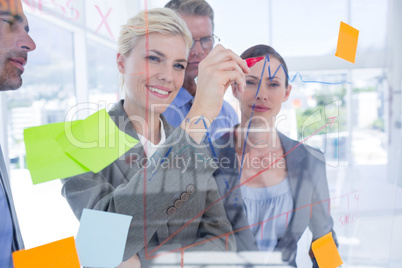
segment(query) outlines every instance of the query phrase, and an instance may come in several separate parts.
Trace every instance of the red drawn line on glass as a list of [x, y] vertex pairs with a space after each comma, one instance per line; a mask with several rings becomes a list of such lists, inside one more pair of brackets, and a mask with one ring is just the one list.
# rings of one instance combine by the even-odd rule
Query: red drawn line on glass
[[311, 203], [310, 205], [310, 220], [312, 217], [312, 207], [313, 207]]
[[337, 117], [329, 117], [329, 119], [333, 120], [331, 126], [330, 124], [331, 129], [333, 125], [335, 120]]
[[112, 8], [110, 8], [106, 14], [107, 15], [103, 15], [102, 11], [100, 10], [99, 6], [95, 5], [95, 7], [98, 11], [102, 19], [102, 21], [96, 30], [95, 33], [99, 33], [98, 32], [102, 26], [104, 24], [108, 32], [112, 39], [113, 40], [115, 40], [112, 32], [107, 22], [107, 19], [110, 14], [112, 10]]
[[[69, 0], [68, 2], [67, 0], [66, 7], [68, 7], [72, 12], [73, 10], [76, 16], [74, 17], [68, 18], [71, 20], [78, 20], [80, 17], [80, 12], [76, 9], [73, 7], [69, 7], [71, 2], [75, 0]], [[53, 0], [52, 0], [53, 2], [55, 1]]]
[[[154, 258], [167, 254], [176, 252], [182, 250], [183, 248], [186, 249], [203, 244], [204, 243], [212, 241], [224, 237], [222, 236], [227, 236], [256, 226], [267, 222], [277, 218], [283, 216], [288, 213], [295, 212], [298, 210], [304, 209], [310, 206], [313, 206], [331, 200], [331, 199], [327, 199], [315, 203], [309, 204], [284, 213], [278, 215], [260, 222], [250, 225], [244, 227], [233, 231], [232, 232], [215, 237], [207, 239], [204, 240], [194, 244], [181, 248], [176, 249], [169, 252], [164, 253], [157, 255], [151, 257]], [[333, 199], [343, 198], [344, 197], [357, 192], [358, 191], [354, 191], [354, 192], [349, 193], [338, 197], [332, 198]]]
[[184, 250], [185, 249], [181, 250], [181, 267], [183, 268], [184, 266]]
[[[40, 14], [47, 15], [51, 15], [55, 17], [59, 17], [68, 19], [69, 20], [78, 20], [80, 17], [80, 13], [77, 9], [72, 6], [71, 7], [71, 2], [75, 1], [73, 0], [69, 0], [64, 4], [60, 4], [55, 1], [57, 0], [51, 0], [51, 3], [49, 3], [44, 0], [34, 1], [26, 0], [22, 0], [22, 1], [28, 8], [34, 12], [40, 12]], [[74, 17], [65, 16], [67, 11], [71, 11], [74, 12]], [[23, 7], [19, 5], [16, 7], [18, 12], [19, 13], [22, 11], [18, 11]], [[19, 0], [12, 0], [9, 2], [14, 3], [14, 2], [18, 4]], [[58, 13], [61, 13], [61, 16], [58, 16]], [[44, 8], [48, 5], [48, 9]], [[60, 12], [57, 10], [60, 9]], [[16, 10], [12, 10], [10, 11], [14, 11]]]
[[[144, 209], [143, 207], [144, 227], [144, 237], [145, 253], [145, 257], [148, 258], [147, 235], [147, 228], [146, 221], [147, 223], [146, 210], [146, 187], [147, 179], [146, 181], [147, 175], [147, 167], [145, 164], [144, 169], [144, 173], [143, 182], [144, 186], [143, 197], [143, 201]], [[149, 55], [149, 30], [147, 4], [147, 0], [145, 0], [144, 3], [144, 8], [145, 12], [144, 16], [145, 20], [145, 26], [146, 30], [145, 35], [145, 41], [146, 53], [147, 59]], [[146, 83], [149, 84], [149, 79], [150, 75], [149, 68], [149, 63], [150, 62], [146, 61]], [[149, 107], [149, 93], [147, 89], [146, 94], [146, 108], [148, 111]], [[148, 130], [147, 128], [148, 124], [145, 124], [144, 135], [146, 137], [148, 137]], [[148, 113], [146, 113], [145, 117], [145, 121], [148, 122]], [[145, 154], [147, 154], [147, 146], [145, 146], [144, 151], [145, 149]]]
[[261, 240], [263, 240], [263, 227], [264, 223], [262, 221], [261, 226]]
[[273, 220], [286, 214], [295, 212], [302, 209], [332, 200], [342, 198], [350, 195], [355, 194], [360, 191], [353, 191], [353, 192], [329, 199], [323, 200], [315, 203], [309, 204], [303, 206], [281, 214], [275, 216], [260, 222], [250, 225], [244, 227], [233, 231], [229, 233], [223, 234], [215, 237], [209, 238], [199, 242], [180, 248], [175, 249], [168, 252], [165, 252], [154, 255], [149, 258], [152, 259], [160, 257], [165, 255], [168, 254], [174, 253], [179, 251], [182, 252], [186, 249], [188, 249], [205, 243], [213, 241], [220, 238], [227, 237], [241, 231], [243, 231], [252, 227], [254, 227], [258, 225], [261, 225], [269, 221]]
[[249, 182], [259, 175], [266, 171], [274, 165], [279, 161], [298, 147], [312, 137], [318, 133], [323, 129], [330, 124], [334, 122], [336, 117], [333, 117], [331, 121], [328, 122], [308, 137], [299, 143], [290, 150], [284, 154], [265, 169], [258, 172], [253, 176], [248, 179], [242, 183], [234, 187], [230, 190], [222, 197], [214, 202], [208, 207], [200, 212], [193, 218], [190, 220], [170, 236], [152, 251], [149, 253], [152, 254], [174, 237], [186, 227], [198, 218], [200, 217], [208, 210], [214, 205], [222, 200], [228, 196], [231, 192]]
[[356, 191], [336, 197], [329, 199], [323, 200], [315, 203], [309, 204], [303, 206], [281, 214], [275, 216], [260, 222], [250, 225], [244, 227], [233, 231], [229, 233], [223, 234], [219, 236], [207, 239], [204, 240], [185, 247], [176, 249], [168, 252], [158, 254], [151, 257], [150, 256], [151, 259], [155, 258], [168, 254], [183, 250], [184, 249], [188, 249], [205, 243], [210, 242], [214, 240], [219, 239], [225, 236], [228, 237], [228, 236], [236, 233], [250, 228], [259, 225], [261, 225], [269, 221], [273, 220], [286, 214], [310, 207], [318, 204], [323, 203], [328, 201], [329, 202], [334, 199], [338, 199], [353, 194], [355, 194], [360, 191]]
[[128, 28], [142, 29], [146, 29], [146, 27], [138, 26], [128, 26]]

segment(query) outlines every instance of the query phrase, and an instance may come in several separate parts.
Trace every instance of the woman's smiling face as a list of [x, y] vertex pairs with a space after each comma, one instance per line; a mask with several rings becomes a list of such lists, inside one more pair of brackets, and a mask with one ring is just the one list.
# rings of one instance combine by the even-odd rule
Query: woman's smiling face
[[125, 106], [138, 115], [143, 115], [150, 112], [154, 113], [161, 114], [173, 100], [176, 96], [183, 83], [187, 59], [188, 51], [183, 37], [179, 35], [168, 35], [157, 33], [152, 33], [145, 37], [141, 38], [137, 44], [130, 52], [128, 56], [117, 54], [117, 62], [120, 73], [124, 74], [125, 88]]

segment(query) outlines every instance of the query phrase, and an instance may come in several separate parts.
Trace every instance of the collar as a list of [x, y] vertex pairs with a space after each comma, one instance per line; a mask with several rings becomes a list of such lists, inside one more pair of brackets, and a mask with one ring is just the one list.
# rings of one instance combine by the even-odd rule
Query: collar
[[181, 87], [176, 97], [175, 98], [172, 102], [173, 105], [177, 107], [181, 107], [190, 102], [194, 100], [194, 97], [183, 87]]
[[164, 143], [166, 139], [166, 135], [163, 122], [162, 122], [161, 118], [159, 118], [160, 126], [160, 130], [161, 138], [159, 143], [158, 144], [154, 144], [148, 140], [148, 139], [141, 135], [137, 133], [137, 134], [139, 138], [141, 143], [143, 143], [142, 144], [144, 148], [146, 143], [147, 145], [148, 146], [153, 147], [157, 147]]
[[[136, 139], [139, 140], [139, 137], [130, 121], [130, 119], [123, 108], [124, 100], [122, 99], [114, 105], [112, 109], [109, 112], [109, 114], [112, 119], [121, 131], [122, 131]], [[170, 136], [170, 135], [174, 130], [175, 128], [168, 123], [163, 115], [161, 114], [159, 119], [161, 120], [161, 126], [163, 127], [165, 138]], [[161, 130], [162, 132], [162, 127]]]
[[278, 131], [279, 138], [285, 154], [285, 159], [288, 166], [297, 166], [299, 162], [306, 157], [306, 153], [305, 144], [298, 141], [293, 140], [289, 138], [280, 132]]

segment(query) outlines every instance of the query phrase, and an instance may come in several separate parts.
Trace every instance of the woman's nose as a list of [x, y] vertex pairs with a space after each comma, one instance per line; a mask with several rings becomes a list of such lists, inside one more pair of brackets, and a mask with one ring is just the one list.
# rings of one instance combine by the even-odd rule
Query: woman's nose
[[157, 78], [162, 81], [167, 82], [171, 82], [173, 79], [173, 74], [171, 70], [165, 68], [161, 70], [158, 73]]
[[266, 101], [267, 99], [268, 101], [268, 97], [266, 93], [262, 92], [261, 93], [261, 89], [260, 89], [260, 93], [258, 94], [257, 99]]

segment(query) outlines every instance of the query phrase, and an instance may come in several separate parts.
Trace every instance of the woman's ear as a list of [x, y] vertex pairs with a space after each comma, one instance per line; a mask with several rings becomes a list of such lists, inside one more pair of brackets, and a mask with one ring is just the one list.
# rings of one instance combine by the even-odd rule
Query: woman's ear
[[235, 83], [231, 84], [231, 86], [233, 95], [237, 100], [238, 98], [238, 94], [237, 85], [238, 84]]
[[283, 101], [284, 102], [288, 100], [292, 87], [293, 86], [289, 84], [287, 88], [286, 89], [285, 95]]
[[117, 56], [116, 60], [118, 69], [121, 74], [125, 74], [125, 57], [120, 53], [118, 53]]

